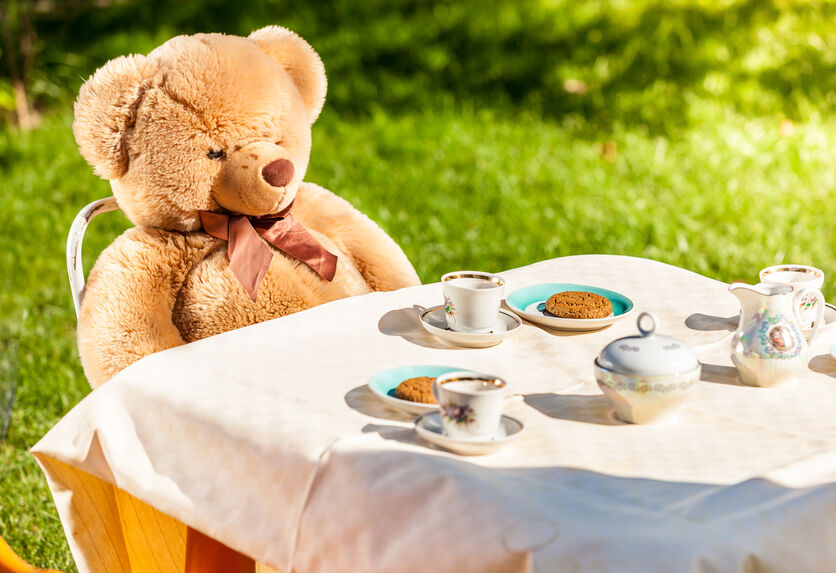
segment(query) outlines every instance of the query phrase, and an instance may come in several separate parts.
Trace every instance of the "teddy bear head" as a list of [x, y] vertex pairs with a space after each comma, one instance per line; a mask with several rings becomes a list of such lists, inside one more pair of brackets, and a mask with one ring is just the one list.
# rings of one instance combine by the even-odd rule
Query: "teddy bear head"
[[106, 63], [82, 87], [75, 105], [74, 134], [83, 155], [99, 175], [109, 180], [119, 205], [134, 224], [183, 231], [200, 229], [200, 210], [259, 216], [279, 212], [291, 204], [308, 165], [311, 143], [311, 127], [325, 102], [326, 84], [325, 70], [316, 52], [301, 37], [281, 27], [272, 26], [255, 31], [248, 38], [214, 34], [175, 37], [146, 55], [122, 56]]

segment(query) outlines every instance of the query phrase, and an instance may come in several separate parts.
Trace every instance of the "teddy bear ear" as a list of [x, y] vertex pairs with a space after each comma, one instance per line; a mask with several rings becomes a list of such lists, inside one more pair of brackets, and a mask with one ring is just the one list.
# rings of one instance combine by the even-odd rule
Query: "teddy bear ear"
[[126, 131], [135, 123], [137, 107], [142, 97], [142, 84], [144, 77], [145, 55], [120, 56], [108, 62], [94, 73], [82, 86], [74, 106], [73, 132], [82, 154], [100, 176], [107, 179], [118, 179], [128, 170], [128, 151], [125, 139]]
[[315, 122], [324, 104], [327, 87], [327, 82], [324, 66], [318, 54], [306, 41], [293, 32], [285, 28], [277, 26], [269, 26], [251, 33], [249, 38], [283, 68], [288, 72], [298, 89], [303, 99], [311, 124]]

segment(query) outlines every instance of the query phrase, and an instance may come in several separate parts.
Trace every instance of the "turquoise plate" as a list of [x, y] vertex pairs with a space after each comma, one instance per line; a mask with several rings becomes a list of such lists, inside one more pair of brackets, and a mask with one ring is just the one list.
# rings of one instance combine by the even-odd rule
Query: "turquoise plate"
[[[564, 283], [542, 283], [516, 289], [506, 297], [506, 303], [513, 312], [530, 321], [557, 329], [575, 331], [588, 331], [603, 328], [632, 313], [634, 306], [633, 302], [625, 296], [612, 290], [592, 286]], [[613, 313], [608, 317], [596, 319], [570, 319], [557, 317], [545, 311], [545, 301], [554, 294], [567, 291], [581, 291], [594, 293], [609, 299], [613, 308]]]
[[376, 394], [380, 399], [386, 403], [409, 413], [418, 414], [438, 410], [438, 406], [434, 404], [426, 404], [397, 398], [394, 393], [395, 389], [403, 380], [415, 377], [424, 376], [435, 377], [448, 372], [467, 370], [463, 368], [447, 366], [427, 365], [412, 365], [399, 367], [385, 370], [376, 374], [369, 380], [368, 385], [372, 392]]

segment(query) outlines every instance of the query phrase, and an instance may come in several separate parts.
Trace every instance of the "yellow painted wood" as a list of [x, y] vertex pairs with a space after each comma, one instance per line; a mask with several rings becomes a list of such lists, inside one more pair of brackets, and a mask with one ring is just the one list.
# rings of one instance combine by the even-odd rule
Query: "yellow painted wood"
[[[69, 504], [71, 511], [63, 513], [62, 520], [80, 570], [113, 573], [186, 573], [187, 541], [187, 526], [106, 481], [51, 458], [37, 456], [47, 475], [57, 503]], [[0, 538], [0, 573], [43, 573], [18, 558]], [[239, 555], [232, 550], [211, 539], [205, 546], [210, 551], [220, 551], [220, 555]], [[257, 573], [282, 573], [277, 569], [250, 561], [252, 569]]]

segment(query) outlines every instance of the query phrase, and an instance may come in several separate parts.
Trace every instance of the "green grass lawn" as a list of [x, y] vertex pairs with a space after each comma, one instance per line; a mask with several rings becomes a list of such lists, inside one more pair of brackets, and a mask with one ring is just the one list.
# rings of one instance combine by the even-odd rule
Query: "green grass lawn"
[[[810, 262], [836, 277], [836, 205], [831, 198], [836, 174], [833, 143], [826, 135], [836, 124], [803, 124], [787, 137], [779, 135], [779, 120], [729, 117], [682, 133], [674, 140], [630, 130], [594, 134], [582, 123], [562, 124], [524, 116], [501, 116], [487, 111], [441, 110], [397, 117], [378, 115], [362, 121], [343, 121], [328, 112], [315, 127], [314, 150], [307, 178], [337, 191], [381, 224], [403, 247], [425, 283], [435, 281], [443, 272], [458, 268], [502, 270], [553, 257], [585, 253], [613, 253], [655, 258], [722, 280], [741, 278], [754, 282], [759, 268], [782, 261]], [[37, 564], [73, 568], [43, 477], [26, 450], [88, 391], [74, 348], [74, 318], [64, 265], [65, 236], [75, 212], [87, 202], [108, 194], [109, 186], [95, 177], [77, 153], [70, 135], [70, 114], [52, 115], [39, 130], [26, 134], [5, 133], [2, 138], [4, 209], [0, 212], [2, 283], [0, 302], [3, 332], [19, 342], [18, 395], [8, 439], [0, 451], [0, 535]], [[120, 214], [107, 214], [95, 220], [85, 242], [87, 269], [98, 251], [128, 224]], [[615, 142], [615, 154], [601, 152], [607, 141]], [[836, 297], [830, 280], [825, 296]]]
[[[435, 281], [443, 272], [464, 267], [498, 271], [553, 257], [586, 253], [614, 253], [653, 258], [725, 281], [740, 278], [754, 283], [760, 268], [783, 261], [815, 264], [829, 274], [824, 296], [836, 300], [836, 167], [834, 61], [821, 43], [833, 45], [832, 4], [796, 2], [790, 9], [767, 2], [725, 2], [731, 10], [706, 9], [702, 3], [613, 3], [590, 2], [570, 11], [565, 3], [531, 2], [550, 7], [531, 20], [508, 18], [504, 35], [479, 18], [471, 27], [454, 4], [444, 4], [451, 26], [386, 36], [395, 9], [362, 33], [389, 43], [374, 58], [358, 44], [360, 32], [340, 31], [329, 44], [325, 23], [320, 32], [336, 105], [327, 106], [314, 131], [312, 158], [306, 179], [334, 190], [372, 217], [401, 244], [425, 283]], [[27, 449], [89, 391], [75, 353], [73, 312], [64, 262], [65, 238], [74, 214], [88, 202], [110, 194], [107, 183], [96, 178], [78, 153], [71, 135], [71, 110], [65, 103], [47, 114], [41, 127], [27, 134], [0, 128], [0, 352], [16, 343], [18, 393], [7, 440], [0, 445], [0, 535], [35, 565], [75, 570], [44, 479]], [[85, 267], [128, 223], [119, 213], [96, 218], [85, 241]], [[351, 88], [365, 98], [376, 98], [371, 84], [356, 83], [364, 73], [394, 88], [374, 105], [351, 107]], [[462, 33], [474, 40], [444, 51], [432, 39]], [[477, 79], [474, 87], [436, 70], [467, 56], [454, 70]], [[502, 52], [524, 39], [530, 58], [500, 60]], [[387, 56], [418, 70], [414, 76], [392, 76]], [[101, 44], [122, 52], [132, 39], [123, 34]], [[404, 61], [405, 46], [421, 43], [427, 49]], [[504, 91], [509, 98], [493, 103], [490, 95]]]

